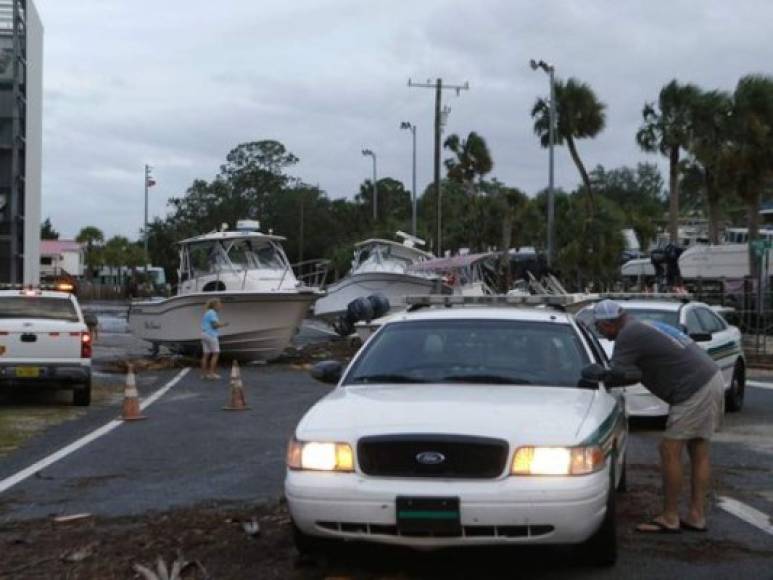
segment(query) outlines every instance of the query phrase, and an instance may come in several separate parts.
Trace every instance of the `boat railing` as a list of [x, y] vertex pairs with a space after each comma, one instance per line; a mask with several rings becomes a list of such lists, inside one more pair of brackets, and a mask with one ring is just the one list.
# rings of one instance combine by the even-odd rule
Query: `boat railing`
[[299, 262], [291, 265], [294, 274], [300, 285], [306, 287], [323, 289], [327, 281], [327, 277], [331, 261], [323, 259], [313, 259]]

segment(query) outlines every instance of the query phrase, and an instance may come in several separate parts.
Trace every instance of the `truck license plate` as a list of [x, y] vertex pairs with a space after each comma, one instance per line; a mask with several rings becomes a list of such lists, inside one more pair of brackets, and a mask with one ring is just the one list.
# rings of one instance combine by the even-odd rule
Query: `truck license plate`
[[16, 367], [16, 378], [38, 378], [40, 375], [40, 367]]

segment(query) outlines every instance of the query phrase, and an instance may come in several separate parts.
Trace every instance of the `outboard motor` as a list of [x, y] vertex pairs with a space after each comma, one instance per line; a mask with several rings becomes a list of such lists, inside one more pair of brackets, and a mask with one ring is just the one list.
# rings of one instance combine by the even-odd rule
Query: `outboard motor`
[[390, 310], [390, 304], [387, 298], [381, 294], [376, 294], [366, 297], [360, 297], [350, 302], [347, 306], [346, 313], [338, 318], [334, 324], [334, 328], [341, 336], [349, 336], [354, 330], [354, 324], [361, 321], [369, 322], [374, 319], [385, 315]]

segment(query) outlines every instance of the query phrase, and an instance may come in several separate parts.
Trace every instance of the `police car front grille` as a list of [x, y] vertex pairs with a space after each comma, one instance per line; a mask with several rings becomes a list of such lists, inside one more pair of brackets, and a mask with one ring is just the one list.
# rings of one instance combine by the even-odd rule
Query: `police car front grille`
[[437, 434], [408, 434], [364, 437], [358, 441], [358, 459], [360, 468], [365, 474], [373, 476], [478, 479], [496, 478], [502, 474], [508, 457], [508, 445], [506, 441], [492, 438]]

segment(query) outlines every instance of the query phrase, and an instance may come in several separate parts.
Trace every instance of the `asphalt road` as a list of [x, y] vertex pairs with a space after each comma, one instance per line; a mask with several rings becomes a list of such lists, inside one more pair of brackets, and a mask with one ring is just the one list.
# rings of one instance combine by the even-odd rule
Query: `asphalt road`
[[[144, 412], [148, 420], [122, 425], [0, 494], [0, 522], [85, 512], [105, 516], [139, 514], [210, 502], [276, 499], [282, 492], [285, 444], [299, 417], [330, 388], [312, 380], [306, 371], [286, 364], [242, 368], [249, 411], [229, 412], [220, 409], [228, 400], [227, 379], [215, 383], [200, 379], [195, 368]], [[635, 534], [631, 529], [639, 521], [657, 512], [659, 484], [656, 447], [659, 435], [656, 424], [633, 423], [629, 455], [630, 491], [619, 500], [622, 553], [618, 565], [610, 570], [581, 568], [559, 550], [519, 550], [503, 558], [501, 552], [475, 552], [482, 560], [472, 568], [478, 577], [486, 577], [486, 565], [511, 565], [535, 578], [736, 578], [773, 579], [773, 537], [717, 506], [719, 497], [730, 497], [769, 515], [773, 513], [773, 390], [749, 387], [744, 412], [727, 416], [725, 426], [713, 445], [714, 481], [709, 533], [663, 536]], [[119, 408], [114, 404], [93, 408], [82, 416], [46, 430], [0, 462], [0, 482], [115, 418]], [[440, 555], [399, 552], [390, 558], [367, 556], [364, 565], [394, 571], [394, 567], [416, 578], [437, 566], [470, 566], [471, 551]], [[145, 397], [172, 379], [180, 371], [166, 370], [138, 375], [140, 393]]]

